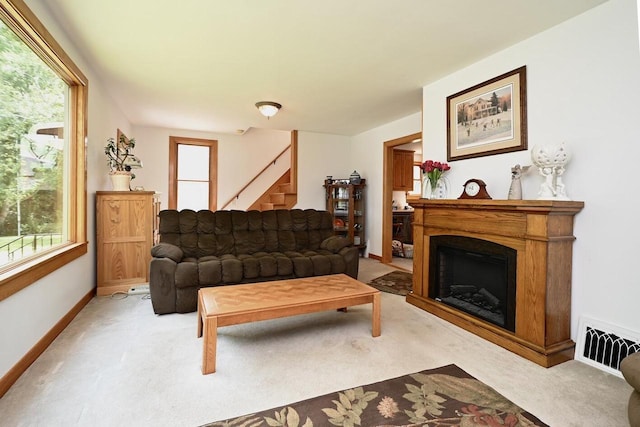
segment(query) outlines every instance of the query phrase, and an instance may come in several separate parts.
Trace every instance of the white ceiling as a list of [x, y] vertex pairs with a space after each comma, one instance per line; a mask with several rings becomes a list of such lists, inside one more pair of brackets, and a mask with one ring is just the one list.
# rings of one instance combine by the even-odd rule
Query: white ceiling
[[[422, 87], [454, 71], [596, 6], [606, 0], [394, 0], [268, 0], [46, 0], [48, 7], [107, 86], [114, 99], [133, 124], [232, 133], [252, 127], [286, 130], [294, 129], [351, 136], [420, 111]], [[278, 115], [268, 120], [259, 114], [254, 104], [263, 100], [279, 102], [284, 106]]]

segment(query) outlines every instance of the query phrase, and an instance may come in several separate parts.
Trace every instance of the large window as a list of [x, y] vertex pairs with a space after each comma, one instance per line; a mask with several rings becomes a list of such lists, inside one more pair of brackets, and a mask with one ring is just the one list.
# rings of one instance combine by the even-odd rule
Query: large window
[[0, 0], [0, 300], [3, 299], [86, 252], [86, 221], [85, 156], [87, 80], [33, 14], [21, 0]]

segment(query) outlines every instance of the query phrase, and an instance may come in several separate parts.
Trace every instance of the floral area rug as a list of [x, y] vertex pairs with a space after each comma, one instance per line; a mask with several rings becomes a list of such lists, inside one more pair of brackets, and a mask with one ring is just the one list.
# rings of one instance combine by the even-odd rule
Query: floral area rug
[[403, 271], [396, 270], [374, 279], [368, 283], [371, 286], [382, 291], [400, 295], [406, 295], [412, 290], [412, 273]]
[[462, 427], [485, 426], [528, 426], [547, 426], [534, 416], [505, 398], [493, 389], [474, 378], [454, 364], [350, 389], [223, 421], [206, 424], [207, 427], [269, 426], [294, 427], [355, 426], [373, 427], [412, 426], [455, 426]]

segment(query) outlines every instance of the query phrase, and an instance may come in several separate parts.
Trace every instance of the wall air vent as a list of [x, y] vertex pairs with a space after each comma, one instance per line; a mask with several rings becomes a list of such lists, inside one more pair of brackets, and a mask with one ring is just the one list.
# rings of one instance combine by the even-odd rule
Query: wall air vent
[[632, 331], [582, 316], [579, 325], [579, 332], [578, 340], [575, 359], [617, 376], [622, 377], [619, 367], [621, 361], [630, 354], [640, 351], [640, 333]]

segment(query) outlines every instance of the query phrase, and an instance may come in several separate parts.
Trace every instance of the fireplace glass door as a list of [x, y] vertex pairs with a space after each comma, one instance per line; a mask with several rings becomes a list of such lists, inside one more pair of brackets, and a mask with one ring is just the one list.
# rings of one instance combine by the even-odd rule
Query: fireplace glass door
[[516, 260], [517, 250], [488, 241], [468, 237], [448, 235], [430, 236], [429, 297], [478, 318], [513, 332], [515, 331]]

